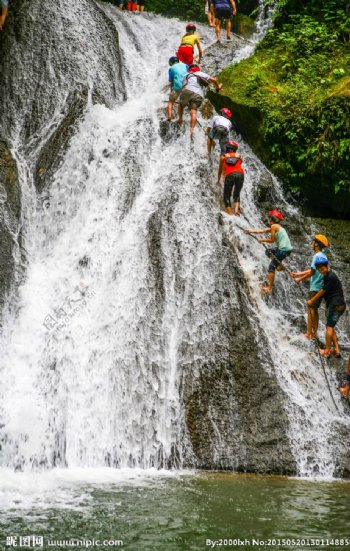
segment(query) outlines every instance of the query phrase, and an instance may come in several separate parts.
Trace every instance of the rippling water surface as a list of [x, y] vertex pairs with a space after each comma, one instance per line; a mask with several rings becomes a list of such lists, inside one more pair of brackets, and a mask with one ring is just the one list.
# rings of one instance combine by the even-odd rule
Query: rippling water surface
[[[266, 549], [260, 540], [273, 543], [269, 548], [292, 550], [338, 548], [335, 539], [348, 538], [348, 544], [341, 547], [350, 548], [349, 519], [350, 483], [342, 481], [308, 481], [274, 477], [264, 477], [218, 473], [175, 473], [160, 471], [122, 470], [105, 469], [97, 470], [82, 469], [67, 471], [56, 470], [42, 475], [1, 472], [0, 515], [1, 549], [5, 548], [6, 538], [35, 535], [43, 538], [44, 549], [63, 549], [59, 544], [49, 546], [49, 542], [78, 538], [82, 540], [113, 540], [120, 543], [109, 548], [120, 547], [131, 550], [197, 550], [210, 548], [209, 540], [219, 543], [215, 546], [230, 549]], [[288, 545], [278, 545], [278, 539], [291, 540]]]

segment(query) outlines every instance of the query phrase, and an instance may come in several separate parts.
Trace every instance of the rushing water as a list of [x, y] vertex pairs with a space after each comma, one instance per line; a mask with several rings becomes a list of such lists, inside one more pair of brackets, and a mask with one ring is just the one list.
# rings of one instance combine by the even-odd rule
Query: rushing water
[[[210, 549], [209, 539], [226, 549], [262, 549], [266, 547], [288, 551], [337, 549], [336, 540], [345, 540], [340, 548], [345, 549], [350, 546], [348, 523], [348, 507], [350, 499], [350, 484], [342, 482], [314, 482], [276, 477], [239, 476], [224, 474], [177, 474], [162, 471], [145, 473], [136, 469], [127, 471], [110, 469], [87, 471], [72, 470], [66, 471], [55, 470], [41, 475], [7, 473], [6, 480], [1, 480], [0, 503], [1, 513], [0, 528], [0, 546], [5, 544], [6, 537], [14, 536], [18, 538], [27, 536], [43, 538], [43, 550], [63, 548], [54, 542], [74, 539], [82, 540], [84, 546], [88, 540], [105, 540], [124, 543], [122, 548], [133, 551], [144, 550], [180, 551]], [[118, 548], [122, 543], [117, 543], [109, 548]]]
[[[21, 145], [21, 132], [14, 141], [23, 190], [25, 243], [28, 269], [17, 300], [5, 314], [2, 342], [2, 465], [19, 470], [56, 467], [180, 467], [193, 454], [184, 418], [182, 381], [188, 365], [194, 365], [192, 379], [200, 379], [200, 368], [220, 347], [225, 348], [227, 336], [220, 334], [221, 303], [215, 299], [216, 283], [223, 278], [219, 250], [222, 238], [212, 191], [215, 180], [206, 159], [204, 135], [198, 130], [193, 150], [187, 132], [163, 142], [159, 125], [163, 97], [160, 91], [166, 80], [167, 57], [174, 52], [184, 25], [177, 21], [119, 13], [107, 5], [104, 9], [118, 29], [128, 100], [111, 105], [92, 104], [91, 93], [86, 113], [50, 186], [38, 203], [31, 176], [36, 157]], [[316, 359], [293, 325], [293, 315], [302, 304], [289, 280], [279, 277], [277, 297], [266, 304], [256, 289], [266, 267], [258, 244], [240, 231], [248, 225], [262, 226], [261, 216], [254, 202], [254, 191], [264, 167], [245, 144], [241, 144], [248, 170], [242, 198], [244, 216], [233, 224], [226, 219], [224, 232], [231, 238], [248, 286], [250, 305], [257, 320], [256, 333], [264, 334], [273, 362], [265, 368], [276, 377], [285, 394], [292, 450], [301, 475], [332, 475], [338, 458], [348, 441], [334, 438], [338, 427], [350, 427], [338, 398], [339, 413], [335, 410]], [[87, 57], [97, 55], [96, 36], [92, 35]], [[284, 200], [277, 181], [273, 181], [274, 195], [281, 204]], [[85, 58], [80, 50], [76, 62], [83, 73]], [[220, 430], [216, 427], [216, 447], [220, 452]], [[285, 204], [285, 210], [292, 216], [297, 210]], [[72, 26], [73, 16], [67, 3], [67, 10]], [[333, 387], [336, 378], [329, 374]]]

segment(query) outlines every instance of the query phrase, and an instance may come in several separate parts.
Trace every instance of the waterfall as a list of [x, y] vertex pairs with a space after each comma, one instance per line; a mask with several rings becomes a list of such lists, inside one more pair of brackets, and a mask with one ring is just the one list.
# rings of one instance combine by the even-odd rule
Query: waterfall
[[[260, 245], [243, 233], [241, 227], [260, 227], [263, 222], [255, 200], [255, 191], [266, 169], [239, 137], [248, 172], [242, 194], [243, 218], [219, 224], [215, 169], [207, 162], [205, 136], [198, 128], [193, 148], [188, 133], [165, 133], [161, 122], [165, 96], [159, 91], [166, 82], [168, 57], [175, 52], [184, 23], [150, 15], [122, 14], [110, 5], [96, 5], [92, 14], [86, 9], [91, 3], [81, 0], [74, 6], [62, 0], [57, 8], [65, 12], [56, 35], [61, 37], [47, 64], [48, 91], [46, 104], [35, 106], [40, 114], [34, 126], [22, 125], [32, 115], [36, 89], [31, 87], [14, 125], [6, 128], [19, 169], [26, 270], [15, 300], [10, 300], [4, 315], [1, 342], [1, 466], [17, 469], [64, 467], [158, 467], [207, 466], [257, 470], [274, 470], [282, 451], [300, 475], [333, 476], [337, 461], [348, 445], [346, 439], [335, 442], [336, 431], [348, 428], [348, 418], [338, 415], [331, 401], [317, 359], [292, 324], [304, 306], [292, 283], [281, 273], [278, 277], [276, 297], [265, 303], [258, 291], [258, 282], [267, 267]], [[43, 150], [67, 114], [67, 98], [75, 97], [77, 87], [84, 91], [85, 104], [66, 151], [39, 187]], [[70, 50], [71, 65], [63, 82], [59, 66], [62, 45]], [[98, 25], [105, 21], [112, 32], [102, 45]], [[280, 204], [285, 201], [278, 182], [272, 177], [272, 190]], [[262, 418], [254, 412], [255, 395], [262, 401]], [[243, 46], [236, 59], [249, 54], [253, 46]], [[297, 209], [285, 203], [285, 212], [297, 217]], [[206, 45], [212, 39], [208, 29], [203, 29]], [[116, 47], [114, 29], [118, 31], [120, 52]], [[261, 24], [256, 40], [267, 29]]]

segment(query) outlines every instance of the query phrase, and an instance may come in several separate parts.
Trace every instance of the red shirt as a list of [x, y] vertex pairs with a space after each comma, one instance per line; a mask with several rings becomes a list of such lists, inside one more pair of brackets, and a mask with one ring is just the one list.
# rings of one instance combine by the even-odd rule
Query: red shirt
[[[230, 152], [225, 154], [224, 157], [225, 177], [234, 172], [238, 172], [244, 174], [244, 170], [242, 166], [242, 159], [239, 158], [238, 157], [238, 154], [234, 152]], [[238, 158], [237, 163], [233, 166], [226, 163], [226, 158], [231, 158]]]

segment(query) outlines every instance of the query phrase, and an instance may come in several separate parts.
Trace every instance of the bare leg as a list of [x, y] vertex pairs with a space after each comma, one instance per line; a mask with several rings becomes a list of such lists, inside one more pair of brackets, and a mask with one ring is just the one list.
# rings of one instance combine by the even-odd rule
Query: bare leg
[[207, 142], [208, 155], [212, 154], [211, 153], [212, 148], [213, 144], [213, 140], [212, 139], [208, 137]]
[[191, 109], [190, 112], [190, 131], [193, 136], [195, 125], [196, 127], [197, 117], [197, 110], [195, 109]]
[[328, 327], [327, 325], [326, 330], [326, 339], [325, 348], [325, 352], [329, 353], [330, 352], [331, 344], [333, 340], [334, 330], [332, 327]]
[[273, 289], [275, 276], [275, 272], [268, 272], [268, 286], [262, 286], [261, 289], [264, 293], [271, 293]]
[[168, 121], [171, 121], [172, 117], [173, 102], [169, 100], [168, 102], [167, 111], [167, 117]]
[[317, 338], [319, 319], [318, 311], [316, 309], [312, 308], [308, 308], [307, 332], [305, 335], [308, 339]]
[[231, 21], [232, 20], [228, 19], [226, 25], [227, 38], [230, 39], [231, 39]]
[[239, 200], [238, 202], [234, 202], [234, 212], [235, 216], [239, 216], [240, 204]]
[[339, 388], [340, 391], [345, 398], [346, 398], [349, 396], [350, 390], [350, 356], [349, 356], [347, 364], [347, 369], [346, 373], [347, 375], [347, 379], [346, 384], [342, 387]]
[[215, 19], [215, 30], [217, 41], [220, 42], [221, 36], [221, 20], [219, 19]]
[[230, 207], [226, 207], [225, 205], [225, 210], [227, 214], [232, 215], [232, 208]]
[[333, 334], [332, 341], [334, 348], [334, 352], [336, 355], [340, 354], [339, 344], [337, 336], [335, 331], [333, 328]]
[[5, 23], [6, 18], [8, 14], [8, 9], [6, 8], [2, 8], [2, 11], [0, 17], [0, 31], [1, 31]]
[[183, 109], [184, 109], [181, 103], [179, 103], [178, 106], [178, 115], [179, 117], [177, 122], [178, 124], [182, 124], [183, 120]]
[[145, 11], [144, 10], [145, 6], [139, 6], [139, 10], [141, 13]]

